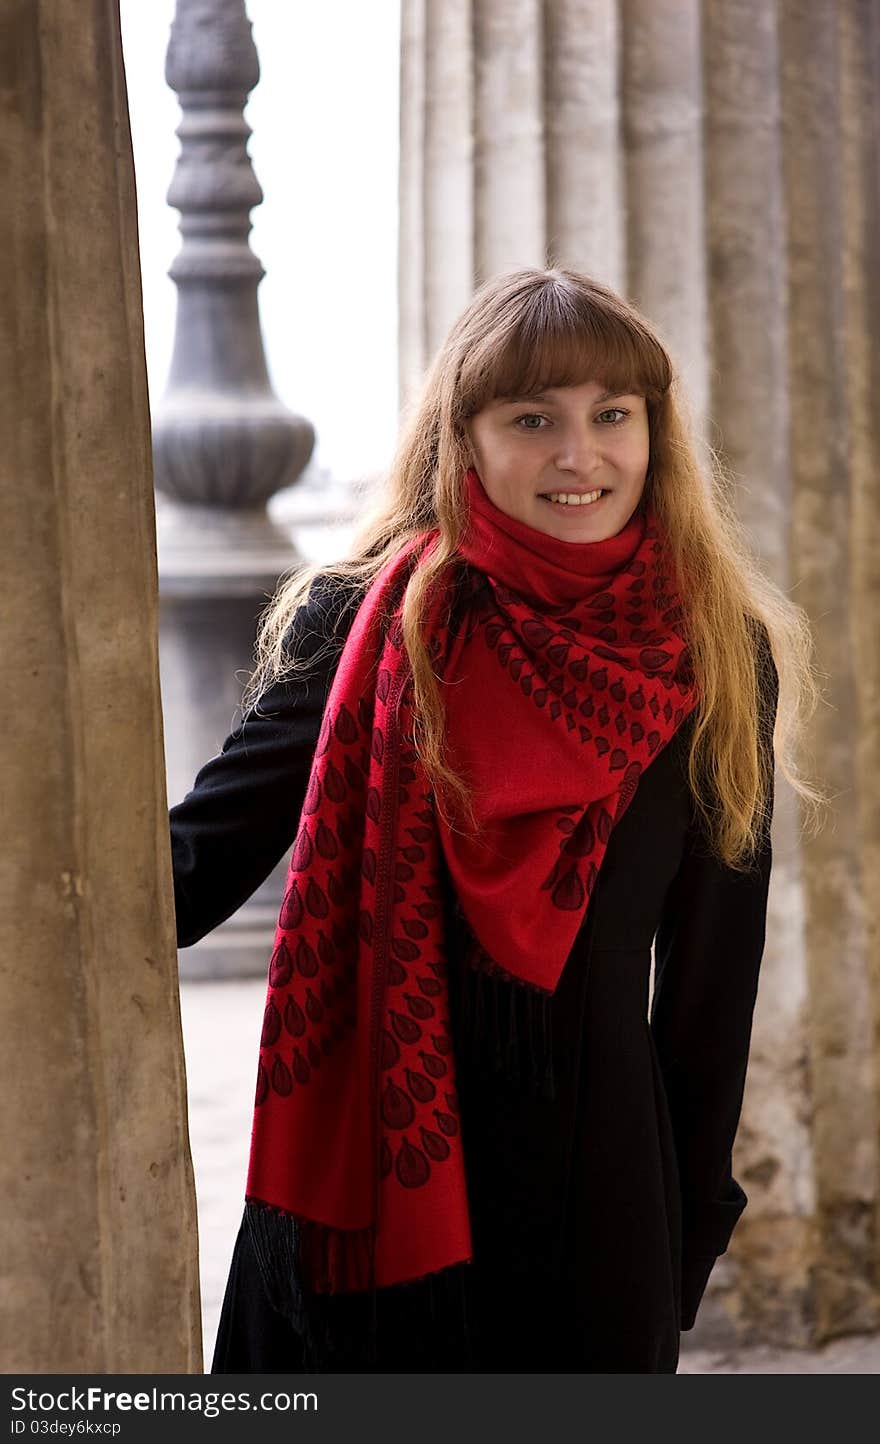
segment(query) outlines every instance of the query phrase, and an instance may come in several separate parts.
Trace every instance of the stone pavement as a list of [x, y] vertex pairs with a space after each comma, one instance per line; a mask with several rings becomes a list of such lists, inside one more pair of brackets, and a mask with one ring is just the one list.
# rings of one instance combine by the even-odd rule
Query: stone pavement
[[[232, 1249], [243, 1209], [259, 1039], [266, 993], [265, 979], [237, 981], [181, 983], [180, 992], [188, 1082], [190, 1133], [198, 1199], [205, 1370], [210, 1369], [218, 1318]], [[716, 1353], [684, 1346], [679, 1369], [680, 1374], [719, 1373], [880, 1373], [880, 1337], [840, 1339], [817, 1351], [757, 1349]]]

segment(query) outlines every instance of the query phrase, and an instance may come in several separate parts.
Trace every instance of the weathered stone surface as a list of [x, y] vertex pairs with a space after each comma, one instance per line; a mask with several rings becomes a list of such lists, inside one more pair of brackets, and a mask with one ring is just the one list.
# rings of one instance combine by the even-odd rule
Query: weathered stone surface
[[4, 545], [0, 643], [10, 685], [0, 766], [5, 838], [0, 881], [0, 1009], [3, 1013], [0, 1280], [0, 1356], [10, 1372], [198, 1372], [202, 1369], [195, 1210], [177, 983], [157, 655], [157, 566], [134, 188], [117, 4], [59, 0], [47, 8], [3, 0], [0, 141], [4, 182], [0, 307], [13, 361], [0, 369], [0, 529]]
[[[708, 314], [704, 148], [700, 0], [627, 0], [621, 50], [622, 78], [621, 106], [624, 189], [630, 202], [620, 209], [625, 216], [627, 268], [622, 287], [655, 323], [674, 353], [691, 398], [696, 419], [705, 423], [709, 387]], [[584, 254], [590, 271], [589, 252], [582, 246], [565, 245], [565, 255]], [[589, 90], [580, 82], [585, 105], [591, 104]], [[570, 148], [578, 154], [575, 135]]]

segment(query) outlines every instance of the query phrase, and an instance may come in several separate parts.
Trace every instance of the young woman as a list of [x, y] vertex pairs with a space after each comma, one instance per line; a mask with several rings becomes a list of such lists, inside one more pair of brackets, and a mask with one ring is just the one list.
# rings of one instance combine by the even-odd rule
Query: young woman
[[806, 616], [763, 576], [743, 542], [717, 468], [703, 469], [681, 413], [670, 357], [644, 318], [612, 290], [572, 271], [528, 269], [487, 282], [451, 330], [404, 429], [385, 489], [344, 561], [287, 579], [264, 617], [241, 723], [171, 815], [179, 944], [188, 946], [233, 913], [294, 843], [269, 969], [245, 1207], [224, 1301], [212, 1371], [371, 1370], [677, 1372], [680, 1332], [691, 1328], [710, 1273], [747, 1201], [731, 1170], [764, 940], [775, 757], [804, 799], [820, 800], [787, 755], [817, 697]]

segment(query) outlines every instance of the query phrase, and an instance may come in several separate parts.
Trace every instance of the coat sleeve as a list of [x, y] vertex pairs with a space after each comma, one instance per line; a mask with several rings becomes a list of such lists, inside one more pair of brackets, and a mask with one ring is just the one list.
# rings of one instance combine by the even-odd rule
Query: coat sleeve
[[[712, 856], [705, 839], [693, 823], [679, 869], [667, 893], [655, 942], [655, 978], [650, 1020], [667, 1094], [676, 1147], [682, 1195], [682, 1330], [691, 1329], [716, 1258], [725, 1251], [748, 1197], [732, 1173], [732, 1151], [741, 1113], [765, 929], [772, 854], [769, 819], [750, 873], [737, 873]], [[762, 662], [762, 756], [770, 778], [769, 802], [772, 809], [774, 760], [772, 740], [779, 680], [765, 633]]]
[[269, 686], [225, 740], [219, 753], [204, 763], [185, 798], [169, 810], [178, 947], [190, 946], [234, 914], [273, 870], [295, 838], [328, 693], [361, 595], [329, 589], [324, 576], [317, 576], [306, 603], [294, 614], [285, 643], [311, 662], [307, 670]]

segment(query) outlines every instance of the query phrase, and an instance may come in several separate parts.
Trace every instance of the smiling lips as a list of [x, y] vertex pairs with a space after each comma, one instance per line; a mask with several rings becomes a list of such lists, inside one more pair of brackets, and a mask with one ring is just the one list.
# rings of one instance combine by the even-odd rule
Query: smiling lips
[[583, 493], [573, 492], [557, 492], [545, 494], [540, 494], [541, 498], [547, 500], [552, 504], [571, 506], [581, 506], [592, 505], [608, 493], [603, 489], [597, 489], [592, 491]]

